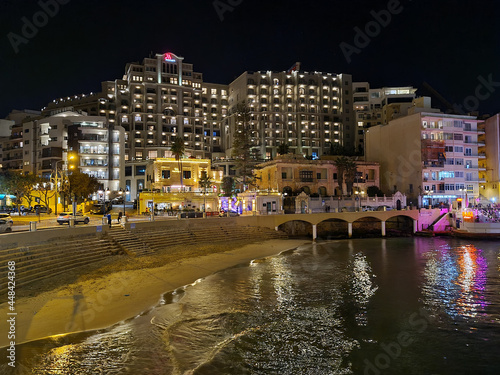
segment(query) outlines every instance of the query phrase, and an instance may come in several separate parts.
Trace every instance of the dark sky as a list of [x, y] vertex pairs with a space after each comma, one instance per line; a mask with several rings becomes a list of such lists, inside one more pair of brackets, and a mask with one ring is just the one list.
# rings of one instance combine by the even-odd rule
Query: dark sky
[[[492, 114], [500, 111], [500, 30], [498, 26], [500, 5], [497, 0], [420, 0], [382, 1], [330, 0], [326, 1], [268, 0], [174, 0], [152, 1], [60, 0], [64, 5], [49, 9], [52, 14], [44, 18], [41, 5], [44, 1], [0, 0], [0, 118], [5, 117], [11, 109], [40, 109], [54, 98], [99, 90], [101, 81], [121, 78], [126, 62], [140, 61], [151, 53], [173, 52], [194, 65], [195, 70], [203, 73], [206, 82], [227, 83], [246, 70], [287, 70], [296, 61], [301, 61], [304, 70], [352, 74], [355, 81], [369, 81], [373, 87], [411, 85], [420, 88], [425, 81], [450, 102]], [[367, 28], [372, 36], [362, 44], [354, 42], [356, 26], [363, 31]], [[33, 36], [24, 24], [24, 20], [33, 21], [34, 16], [40, 26]], [[340, 47], [341, 43], [357, 49], [348, 62]], [[374, 23], [373, 12], [384, 14], [384, 27]], [[217, 4], [228, 7], [221, 15], [215, 10]], [[17, 53], [8, 38], [17, 38]], [[389, 8], [394, 11], [389, 21], [386, 16]], [[44, 0], [49, 5], [57, 0]]]

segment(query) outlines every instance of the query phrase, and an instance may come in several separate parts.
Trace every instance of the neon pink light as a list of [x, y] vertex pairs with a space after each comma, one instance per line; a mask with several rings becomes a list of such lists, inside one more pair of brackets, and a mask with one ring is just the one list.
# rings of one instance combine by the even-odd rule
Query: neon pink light
[[175, 60], [171, 53], [165, 53], [164, 60], [167, 61], [175, 61]]

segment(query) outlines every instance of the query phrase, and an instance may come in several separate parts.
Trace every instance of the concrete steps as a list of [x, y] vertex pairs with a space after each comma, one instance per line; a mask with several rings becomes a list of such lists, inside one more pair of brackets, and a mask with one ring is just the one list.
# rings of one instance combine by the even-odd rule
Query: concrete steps
[[[0, 250], [0, 261], [7, 265], [8, 261], [15, 261], [15, 274], [16, 288], [28, 285], [66, 272], [70, 270], [77, 269], [83, 266], [101, 261], [110, 256], [120, 253], [120, 248], [112, 242], [105, 239], [99, 239], [92, 236], [87, 238], [69, 238], [63, 241], [57, 240], [35, 245], [24, 246]], [[8, 274], [7, 266], [0, 271], [0, 303], [7, 299]]]
[[230, 241], [237, 241], [246, 240], [250, 242], [278, 238], [289, 238], [284, 232], [277, 232], [271, 229], [256, 227], [226, 226], [220, 224], [201, 227], [196, 227], [180, 229], [173, 229], [161, 228], [144, 232], [136, 232], [136, 235], [142, 239], [152, 249], [159, 250], [174, 246], [183, 244], [204, 243], [214, 243]]
[[154, 251], [149, 247], [145, 241], [130, 231], [125, 230], [123, 227], [112, 227], [108, 232], [108, 237], [118, 245], [127, 255], [132, 256], [137, 256], [154, 253]]

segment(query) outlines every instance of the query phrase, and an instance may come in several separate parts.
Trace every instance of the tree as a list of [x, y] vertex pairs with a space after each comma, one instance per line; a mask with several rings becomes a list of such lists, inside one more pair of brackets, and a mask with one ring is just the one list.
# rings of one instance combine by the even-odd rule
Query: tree
[[349, 158], [346, 158], [346, 161], [344, 165], [345, 175], [345, 179], [347, 192], [348, 196], [353, 194], [353, 186], [356, 179], [357, 170], [357, 166], [355, 161]]
[[228, 197], [234, 196], [235, 194], [235, 182], [233, 178], [231, 177], [224, 177], [222, 181], [221, 189], [223, 193], [223, 196]]
[[65, 187], [68, 194], [72, 198], [81, 203], [87, 199], [92, 194], [99, 189], [100, 185], [98, 179], [88, 175], [77, 170], [68, 175], [68, 182]]
[[211, 187], [212, 182], [206, 171], [202, 171], [201, 174], [201, 176], [199, 180], [199, 186], [203, 189], [204, 199], [204, 212], [206, 212], [206, 197], [207, 189]]
[[383, 193], [380, 189], [379, 187], [372, 185], [374, 186], [369, 186], [367, 189], [367, 193], [368, 197], [375, 197], [375, 196], [379, 197], [383, 197]]
[[289, 145], [286, 143], [282, 143], [278, 146], [278, 150], [277, 151], [279, 155], [285, 155], [289, 153]]
[[49, 179], [41, 178], [37, 186], [37, 191], [39, 192], [40, 198], [41, 203], [42, 203], [48, 208], [50, 207], [49, 200], [53, 197], [55, 196], [55, 190], [53, 190]]
[[179, 166], [180, 176], [181, 191], [183, 191], [183, 179], [182, 160], [182, 156], [183, 158], [185, 152], [185, 148], [183, 140], [178, 135], [173, 142], [171, 146], [171, 151], [175, 158], [178, 162]]
[[42, 179], [36, 175], [32, 173], [23, 176], [22, 181], [24, 182], [22, 182], [24, 186], [24, 198], [29, 206], [31, 207], [31, 204], [34, 199], [35, 195], [34, 192], [37, 190], [38, 186], [42, 181]]
[[341, 197], [343, 194], [343, 190], [344, 176], [345, 168], [347, 160], [347, 157], [343, 156], [341, 156], [335, 160], [335, 164], [337, 168], [337, 173], [338, 187]]
[[23, 202], [23, 198], [30, 206], [33, 198], [33, 193], [39, 180], [37, 176], [32, 173], [25, 175], [17, 173], [13, 173], [8, 171], [2, 175], [1, 184], [2, 190], [8, 193], [16, 196], [15, 203], [19, 212], [19, 205]]
[[251, 117], [249, 108], [246, 104], [241, 103], [236, 105], [234, 113], [236, 124], [232, 147], [232, 156], [235, 160], [239, 176], [242, 180], [243, 187], [242, 191], [246, 191], [247, 181], [251, 181], [254, 179], [251, 147], [249, 123]]

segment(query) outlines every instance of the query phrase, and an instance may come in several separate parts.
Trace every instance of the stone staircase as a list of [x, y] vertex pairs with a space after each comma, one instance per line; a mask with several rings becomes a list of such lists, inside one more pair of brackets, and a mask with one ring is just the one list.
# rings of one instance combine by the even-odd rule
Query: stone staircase
[[133, 257], [148, 254], [154, 253], [153, 249], [151, 249], [143, 239], [138, 237], [135, 233], [126, 230], [120, 226], [114, 226], [107, 232], [108, 238], [114, 242], [128, 255]]
[[159, 250], [178, 245], [187, 245], [195, 243], [210, 243], [238, 241], [244, 241], [253, 242], [263, 240], [282, 238], [289, 238], [284, 232], [278, 232], [269, 228], [229, 225], [212, 225], [196, 226], [185, 228], [168, 228], [170, 227], [157, 228], [146, 231], [136, 231], [135, 234], [138, 237], [153, 250]]
[[77, 269], [83, 266], [101, 261], [107, 257], [117, 254], [121, 252], [120, 248], [112, 242], [106, 239], [100, 239], [93, 236], [89, 237], [69, 238], [62, 240], [55, 240], [33, 245], [0, 249], [0, 264], [5, 265], [0, 272], [0, 302], [5, 300], [7, 295], [8, 277], [7, 265], [9, 261], [15, 261], [15, 283], [16, 289], [23, 286], [57, 275], [65, 273], [70, 270]]

